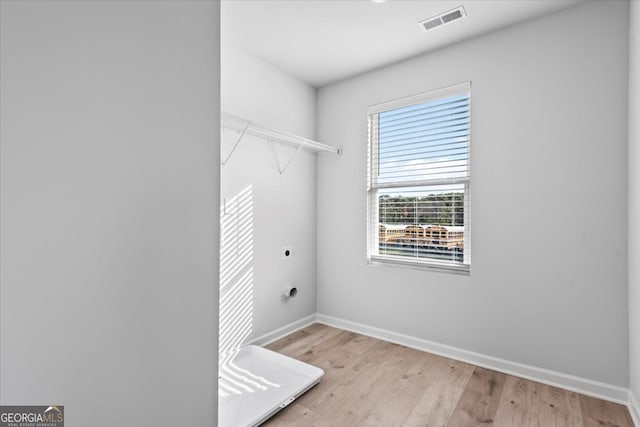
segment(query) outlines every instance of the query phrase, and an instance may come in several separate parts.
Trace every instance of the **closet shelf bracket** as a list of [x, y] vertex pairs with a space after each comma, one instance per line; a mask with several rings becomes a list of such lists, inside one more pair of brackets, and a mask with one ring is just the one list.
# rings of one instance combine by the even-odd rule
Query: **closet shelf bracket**
[[283, 176], [285, 172], [298, 154], [303, 148], [305, 144], [301, 142], [298, 146], [294, 153], [291, 156], [284, 166], [281, 166], [278, 154], [276, 150], [274, 145], [272, 145], [272, 149], [274, 153], [278, 167], [279, 172], [281, 177]]
[[247, 131], [251, 125], [251, 122], [247, 121], [247, 122], [244, 128], [241, 132], [236, 142], [224, 161], [222, 161], [222, 165], [224, 166], [229, 160], [232, 155], [240, 143]]

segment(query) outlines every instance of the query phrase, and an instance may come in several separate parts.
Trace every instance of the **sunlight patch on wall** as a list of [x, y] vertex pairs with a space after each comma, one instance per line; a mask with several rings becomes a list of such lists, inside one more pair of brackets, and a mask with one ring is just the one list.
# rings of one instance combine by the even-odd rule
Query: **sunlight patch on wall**
[[220, 285], [219, 358], [219, 393], [222, 397], [258, 391], [280, 386], [235, 365], [234, 358], [253, 330], [254, 291], [253, 254], [253, 202], [252, 187], [248, 186], [234, 197], [224, 200], [221, 209]]

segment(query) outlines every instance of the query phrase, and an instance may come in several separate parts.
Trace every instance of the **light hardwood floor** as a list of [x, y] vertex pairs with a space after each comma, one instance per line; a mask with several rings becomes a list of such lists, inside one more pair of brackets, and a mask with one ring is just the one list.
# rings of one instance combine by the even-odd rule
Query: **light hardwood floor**
[[383, 426], [513, 426], [520, 427], [535, 426], [634, 427], [626, 407], [565, 390], [530, 381], [350, 332], [318, 324], [314, 324], [266, 346], [271, 349], [322, 368], [326, 372], [321, 382], [267, 422], [264, 426], [330, 426], [334, 427]]

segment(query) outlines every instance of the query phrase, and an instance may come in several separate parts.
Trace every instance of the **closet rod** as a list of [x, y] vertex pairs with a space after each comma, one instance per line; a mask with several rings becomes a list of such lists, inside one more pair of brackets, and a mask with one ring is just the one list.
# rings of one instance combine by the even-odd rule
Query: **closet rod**
[[281, 131], [274, 130], [257, 124], [250, 121], [228, 113], [222, 112], [221, 116], [222, 120], [222, 127], [246, 134], [264, 138], [270, 141], [280, 142], [310, 150], [320, 152], [329, 152], [337, 154], [341, 154], [341, 149], [306, 138]]

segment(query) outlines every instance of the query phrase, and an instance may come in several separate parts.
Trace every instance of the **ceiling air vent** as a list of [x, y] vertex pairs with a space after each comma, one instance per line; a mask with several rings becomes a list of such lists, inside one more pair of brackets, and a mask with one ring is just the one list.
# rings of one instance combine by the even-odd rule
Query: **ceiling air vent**
[[432, 29], [466, 17], [465, 9], [462, 6], [433, 17], [423, 20], [419, 22], [420, 26], [426, 31], [430, 30]]

